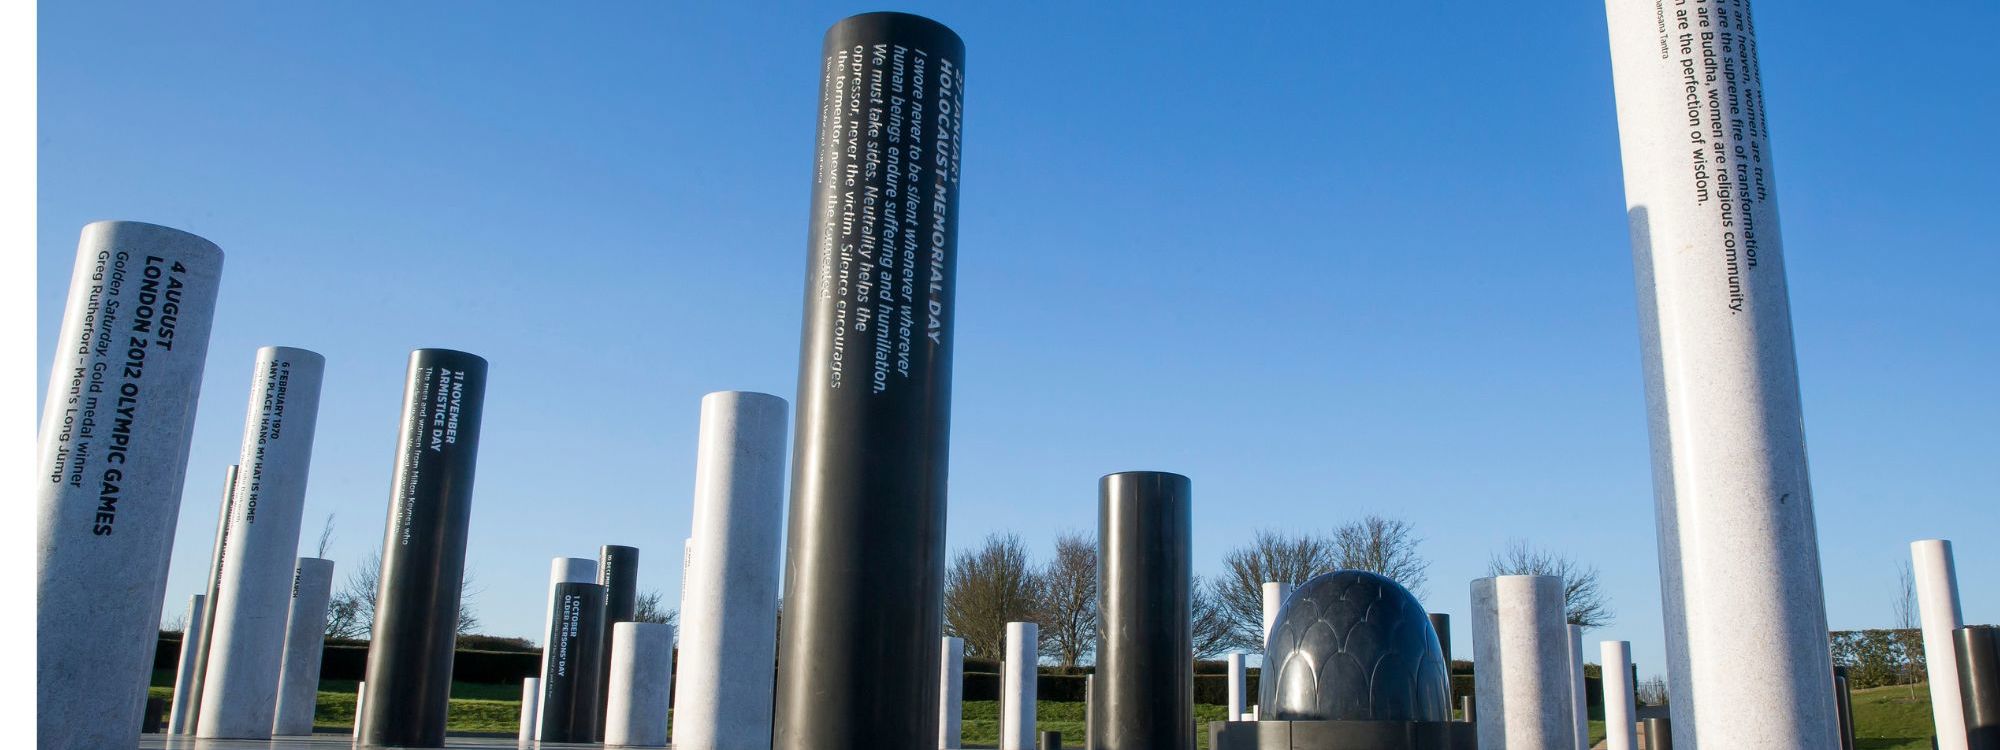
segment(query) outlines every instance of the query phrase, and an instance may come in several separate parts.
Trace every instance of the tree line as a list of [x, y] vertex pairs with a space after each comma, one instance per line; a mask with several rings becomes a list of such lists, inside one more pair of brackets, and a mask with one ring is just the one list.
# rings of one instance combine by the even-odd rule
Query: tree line
[[[947, 569], [943, 614], [945, 634], [964, 639], [968, 656], [991, 659], [1004, 658], [1006, 622], [1023, 621], [1039, 624], [1041, 658], [1071, 668], [1093, 659], [1097, 624], [1097, 541], [1087, 533], [1069, 532], [1058, 535], [1049, 557], [1037, 565], [1019, 534], [1001, 532], [988, 535], [978, 546], [956, 552]], [[1396, 581], [1421, 599], [1428, 583], [1429, 561], [1419, 553], [1420, 539], [1408, 521], [1370, 514], [1325, 532], [1264, 530], [1225, 556], [1222, 572], [1212, 576], [1195, 575], [1191, 592], [1194, 657], [1212, 658], [1231, 651], [1262, 651], [1263, 582], [1298, 584], [1338, 569], [1374, 572]], [[1597, 567], [1516, 541], [1490, 558], [1490, 575], [1534, 574], [1559, 576], [1565, 584], [1568, 622], [1589, 627], [1609, 625], [1613, 614], [1600, 584]]]

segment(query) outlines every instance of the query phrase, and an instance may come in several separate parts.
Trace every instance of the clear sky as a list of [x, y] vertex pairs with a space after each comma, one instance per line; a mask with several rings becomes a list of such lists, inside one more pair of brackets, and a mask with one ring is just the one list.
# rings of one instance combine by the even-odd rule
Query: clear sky
[[[1517, 537], [1601, 565], [1618, 621], [1586, 638], [1631, 639], [1643, 672], [1662, 671], [1660, 602], [1633, 285], [1603, 13], [1594, 3], [1333, 4], [990, 3], [892, 5], [940, 19], [963, 35], [969, 52], [948, 544], [962, 549], [995, 529], [1019, 532], [1043, 555], [1059, 531], [1094, 527], [1096, 478], [1111, 471], [1161, 468], [1193, 477], [1196, 571], [1209, 574], [1258, 528], [1318, 529], [1374, 511], [1413, 521], [1431, 562], [1428, 607], [1462, 617], [1490, 553]], [[306, 555], [330, 513], [338, 578], [382, 539], [402, 373], [410, 348], [442, 345], [492, 361], [469, 560], [486, 632], [539, 638], [550, 556], [591, 556], [605, 542], [642, 547], [641, 585], [677, 599], [681, 541], [688, 534], [698, 399], [709, 390], [747, 389], [794, 397], [821, 33], [840, 17], [878, 7], [793, 3], [96, 3], [41, 6], [38, 340], [43, 380], [81, 225], [105, 217], [151, 221], [202, 233], [229, 253], [168, 587], [169, 616], [202, 584], [224, 467], [236, 459], [254, 348], [272, 343], [315, 349], [329, 360], [301, 541]], [[1831, 627], [1889, 626], [1897, 566], [1912, 539], [1955, 537], [1967, 619], [2000, 623], [1996, 410], [1995, 121], [1990, 38], [2000, 7], [1970, 0], [1896, 9], [1845, 1], [1757, 5]]]

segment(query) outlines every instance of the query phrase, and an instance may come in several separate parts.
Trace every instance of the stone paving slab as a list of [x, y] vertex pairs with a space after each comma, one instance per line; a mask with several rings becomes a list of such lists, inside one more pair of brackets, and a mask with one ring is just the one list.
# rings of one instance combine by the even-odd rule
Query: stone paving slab
[[[330, 750], [354, 747], [353, 738], [345, 734], [328, 733], [308, 736], [281, 737], [268, 740], [239, 740], [197, 739], [189, 737], [148, 734], [142, 735], [139, 745], [140, 750]], [[537, 750], [597, 750], [605, 746], [594, 743], [536, 743], [525, 745], [510, 737], [448, 737], [443, 750], [476, 749], [488, 750], [526, 748]]]

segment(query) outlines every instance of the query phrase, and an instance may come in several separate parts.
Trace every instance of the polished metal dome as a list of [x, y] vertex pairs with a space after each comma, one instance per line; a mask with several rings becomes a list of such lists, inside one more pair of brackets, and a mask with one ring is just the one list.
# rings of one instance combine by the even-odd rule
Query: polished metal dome
[[1260, 683], [1261, 720], [1363, 720], [1450, 721], [1451, 715], [1448, 669], [1426, 611], [1406, 589], [1387, 577], [1360, 571], [1335, 571], [1307, 581], [1286, 598], [1270, 631]]

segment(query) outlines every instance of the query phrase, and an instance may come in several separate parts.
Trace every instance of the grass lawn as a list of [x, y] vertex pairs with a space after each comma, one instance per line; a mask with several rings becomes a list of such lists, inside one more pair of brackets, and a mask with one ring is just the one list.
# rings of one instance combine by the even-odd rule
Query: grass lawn
[[1862, 750], [1929, 750], [1934, 729], [1927, 684], [1913, 686], [1895, 686], [1852, 691], [1851, 702], [1853, 706], [1857, 749]]

